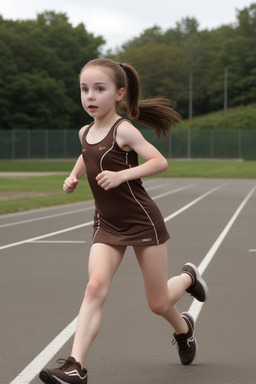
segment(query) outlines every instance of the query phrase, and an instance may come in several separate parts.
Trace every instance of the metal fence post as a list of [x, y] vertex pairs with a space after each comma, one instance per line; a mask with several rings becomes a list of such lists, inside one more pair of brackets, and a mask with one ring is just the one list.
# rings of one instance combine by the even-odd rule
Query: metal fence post
[[12, 159], [15, 159], [15, 130], [12, 130]]
[[241, 159], [242, 157], [242, 132], [240, 129], [238, 132], [238, 158]]
[[211, 158], [215, 157], [214, 156], [214, 130], [211, 130]]
[[27, 130], [27, 157], [29, 160], [31, 152], [30, 151], [30, 130]]
[[48, 130], [45, 130], [45, 158], [48, 158]]
[[[211, 130], [203, 131], [190, 129], [186, 130], [171, 131], [168, 136], [167, 141], [163, 144], [159, 142], [159, 149], [170, 158], [185, 158], [189, 159], [198, 158], [223, 158], [256, 159], [256, 130], [246, 130], [242, 129], [232, 131], [230, 130]], [[27, 130], [0, 130], [0, 158], [13, 160], [23, 158], [31, 159], [32, 158], [67, 158], [77, 151], [77, 142], [70, 139], [70, 133], [67, 129], [56, 133], [49, 130], [37, 130], [33, 131]], [[154, 140], [149, 129], [145, 134], [149, 141], [158, 146]], [[57, 146], [52, 141], [52, 137], [56, 136], [59, 140]]]
[[188, 129], [187, 134], [187, 158], [190, 159], [191, 159], [191, 131], [192, 130]]
[[67, 156], [67, 131], [66, 128], [63, 132], [63, 155], [65, 159]]

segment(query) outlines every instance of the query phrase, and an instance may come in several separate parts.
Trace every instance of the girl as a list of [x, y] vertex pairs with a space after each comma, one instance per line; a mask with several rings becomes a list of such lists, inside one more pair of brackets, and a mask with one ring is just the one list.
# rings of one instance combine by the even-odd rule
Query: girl
[[[200, 301], [206, 301], [209, 289], [193, 263], [188, 263], [183, 266], [181, 275], [167, 281], [167, 249], [166, 242], [169, 238], [161, 213], [142, 186], [141, 178], [154, 175], [167, 169], [167, 162], [157, 149], [144, 139], [140, 132], [127, 120], [119, 115], [124, 114], [130, 119], [140, 122], [154, 129], [158, 138], [161, 134], [167, 136], [172, 125], [181, 119], [180, 115], [171, 108], [166, 99], [158, 98], [139, 101], [139, 81], [138, 74], [132, 66], [115, 62], [103, 57], [89, 62], [82, 68], [80, 75], [81, 100], [83, 108], [93, 119], [93, 123], [82, 128], [79, 133], [82, 146], [82, 154], [78, 159], [70, 175], [64, 182], [63, 189], [66, 193], [72, 193], [76, 187], [79, 179], [86, 173], [95, 201], [94, 229], [89, 260], [89, 279], [80, 311], [71, 356], [66, 360], [61, 360], [62, 365], [54, 369], [43, 369], [40, 373], [40, 377], [43, 382], [50, 384], [66, 383], [71, 384], [87, 384], [87, 370], [83, 367], [87, 352], [100, 327], [103, 305], [108, 293], [112, 279], [122, 259], [127, 245], [132, 245], [142, 272], [148, 304], [152, 311], [166, 319], [174, 329], [174, 342], [177, 342], [179, 356], [182, 364], [191, 364], [195, 356], [197, 346], [194, 334], [194, 320], [188, 312], [180, 314], [174, 305], [186, 291]], [[138, 166], [138, 154], [146, 161]]]

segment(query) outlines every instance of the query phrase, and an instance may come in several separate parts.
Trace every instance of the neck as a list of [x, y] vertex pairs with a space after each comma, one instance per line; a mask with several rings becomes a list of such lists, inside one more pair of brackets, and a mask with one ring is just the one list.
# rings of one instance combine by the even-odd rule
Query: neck
[[94, 121], [94, 129], [100, 129], [112, 126], [120, 117], [118, 114], [114, 113], [115, 114], [111, 114], [111, 116], [105, 116], [101, 118], [95, 118]]

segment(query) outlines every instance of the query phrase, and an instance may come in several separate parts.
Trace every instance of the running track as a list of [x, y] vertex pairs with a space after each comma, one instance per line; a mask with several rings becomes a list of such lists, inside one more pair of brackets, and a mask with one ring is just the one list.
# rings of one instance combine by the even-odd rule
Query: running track
[[[209, 299], [205, 305], [199, 304], [186, 294], [178, 304], [180, 311], [189, 310], [196, 319], [196, 331], [199, 349], [195, 364], [183, 367], [179, 362], [176, 349], [171, 343], [172, 331], [166, 322], [149, 311], [146, 302], [141, 274], [132, 250], [128, 248], [124, 259], [115, 277], [105, 306], [101, 331], [90, 350], [86, 363], [89, 373], [89, 384], [160, 384], [175, 383], [190, 384], [255, 383], [255, 329], [256, 308], [255, 304], [256, 238], [256, 180], [193, 179], [152, 179], [144, 182], [148, 191], [160, 207], [171, 235], [168, 245], [169, 255], [169, 277], [179, 274], [183, 263], [190, 261], [198, 265], [209, 285]], [[81, 203], [9, 215], [0, 216], [1, 245], [0, 249], [1, 361], [1, 384], [15, 384], [42, 383], [36, 376], [43, 365], [55, 366], [55, 359], [69, 356], [77, 316], [87, 279], [87, 265], [90, 242], [93, 211], [93, 202]]]

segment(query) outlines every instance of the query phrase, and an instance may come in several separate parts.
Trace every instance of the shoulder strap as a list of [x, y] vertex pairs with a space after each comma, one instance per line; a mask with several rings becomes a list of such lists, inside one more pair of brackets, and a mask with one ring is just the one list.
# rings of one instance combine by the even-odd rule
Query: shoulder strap
[[132, 123], [129, 120], [121, 117], [121, 118], [118, 119], [115, 123], [112, 129], [113, 129], [113, 141], [115, 141], [116, 137], [116, 133], [118, 126], [124, 121], [128, 121], [126, 122]]
[[83, 138], [87, 135], [88, 131], [94, 123], [93, 121], [92, 123], [88, 125], [81, 128], [79, 132], [79, 138], [82, 145], [83, 143]]

